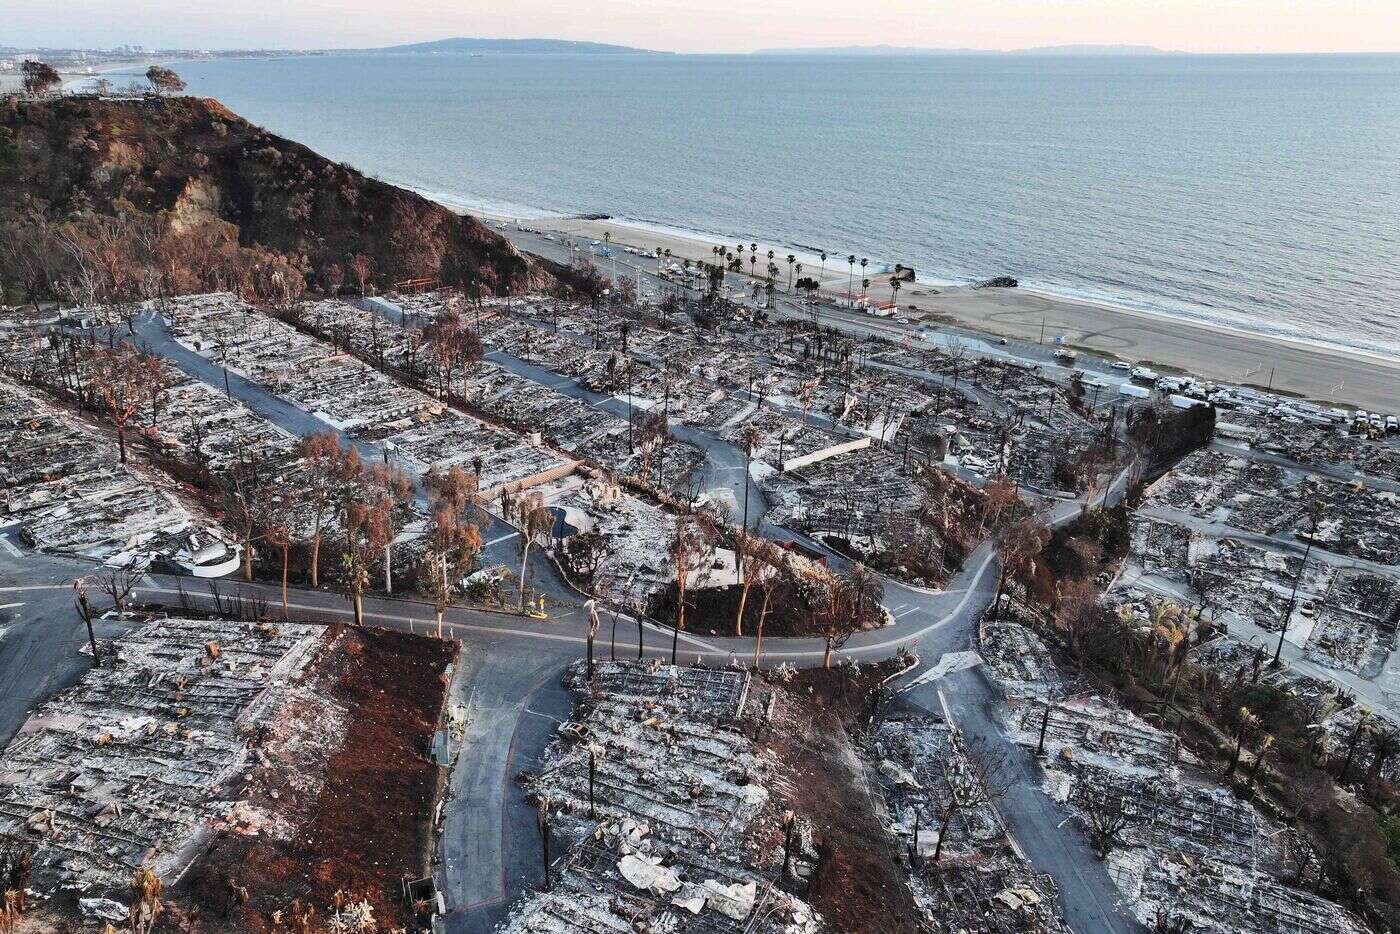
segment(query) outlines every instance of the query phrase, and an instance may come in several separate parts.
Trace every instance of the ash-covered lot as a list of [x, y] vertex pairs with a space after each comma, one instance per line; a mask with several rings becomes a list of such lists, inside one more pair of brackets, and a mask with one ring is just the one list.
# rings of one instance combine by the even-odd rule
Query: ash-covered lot
[[398, 891], [402, 875], [420, 876], [438, 776], [426, 753], [440, 713], [444, 669], [452, 656], [451, 644], [387, 632], [294, 624], [155, 616], [118, 639], [98, 644], [103, 660], [72, 687], [37, 707], [0, 757], [0, 836], [29, 856], [29, 885], [42, 917], [123, 920], [131, 899], [128, 889], [137, 870], [152, 872], [165, 889], [163, 913], [177, 924], [202, 916], [212, 929], [273, 930], [295, 903], [325, 914], [367, 910], [389, 926], [412, 921]]

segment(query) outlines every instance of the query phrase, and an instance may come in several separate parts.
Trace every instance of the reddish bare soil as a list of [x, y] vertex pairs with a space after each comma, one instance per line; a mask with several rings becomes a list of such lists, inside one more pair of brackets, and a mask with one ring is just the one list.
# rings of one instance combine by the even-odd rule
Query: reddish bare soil
[[[295, 901], [314, 907], [318, 918], [327, 917], [337, 891], [372, 902], [381, 930], [408, 923], [399, 895], [402, 875], [421, 876], [438, 773], [426, 756], [445, 692], [444, 671], [456, 651], [450, 643], [381, 630], [347, 630], [327, 635], [333, 646], [309, 676], [318, 689], [328, 691], [348, 712], [348, 727], [343, 744], [330, 757], [324, 786], [312, 806], [290, 801], [286, 811], [307, 816], [289, 841], [222, 832], [187, 875], [183, 886], [210, 927], [267, 932], [275, 928], [269, 916], [279, 909], [289, 914]], [[270, 763], [256, 779], [263, 786], [275, 785], [277, 762]], [[247, 905], [237, 905], [230, 888], [230, 880], [249, 889]]]
[[780, 805], [810, 820], [820, 860], [807, 900], [820, 912], [832, 931], [878, 934], [916, 934], [921, 930], [902, 864], [877, 815], [864, 768], [857, 757], [849, 731], [863, 726], [874, 686], [896, 669], [885, 667], [802, 671], [787, 686], [786, 721], [765, 738], [783, 764], [793, 794]]

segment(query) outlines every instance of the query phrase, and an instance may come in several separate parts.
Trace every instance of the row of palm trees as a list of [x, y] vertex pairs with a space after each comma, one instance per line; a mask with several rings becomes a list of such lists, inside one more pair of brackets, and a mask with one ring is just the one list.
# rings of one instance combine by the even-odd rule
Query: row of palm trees
[[[744, 253], [748, 251], [749, 275], [758, 279], [756, 265], [760, 257], [758, 243], [738, 243], [732, 251], [725, 245], [712, 246], [711, 251], [718, 259], [721, 264], [732, 271], [742, 271]], [[868, 257], [858, 257], [851, 253], [847, 258], [849, 268], [848, 281], [848, 299], [854, 299], [854, 270], [857, 264], [862, 268], [862, 298], [871, 282], [864, 274], [870, 261]], [[800, 277], [804, 267], [794, 254], [790, 253], [784, 258], [788, 269], [787, 291], [791, 294], [795, 277]], [[774, 250], [770, 249], [766, 253], [767, 263], [765, 270], [768, 280], [775, 280], [779, 271]], [[824, 279], [828, 253], [822, 250], [819, 254], [821, 262], [820, 278]], [[901, 285], [897, 279], [892, 279], [891, 284], [896, 296]]]

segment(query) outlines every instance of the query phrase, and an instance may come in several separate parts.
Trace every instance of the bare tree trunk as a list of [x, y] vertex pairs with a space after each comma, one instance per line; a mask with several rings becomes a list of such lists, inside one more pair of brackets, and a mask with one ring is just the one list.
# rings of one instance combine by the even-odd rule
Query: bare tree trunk
[[833, 639], [830, 635], [825, 638], [825, 649], [823, 667], [825, 669], [829, 669], [833, 650]]
[[282, 581], [281, 592], [284, 621], [289, 619], [288, 591], [289, 552], [290, 542], [283, 545], [282, 549], [283, 553]]
[[933, 857], [933, 861], [936, 865], [940, 860], [942, 847], [946, 836], [946, 832], [955, 811], [953, 808], [949, 808], [945, 814], [941, 823], [938, 837]]
[[753, 664], [755, 669], [760, 668], [761, 658], [761, 649], [766, 618], [771, 593], [771, 589], [765, 589], [763, 602], [761, 606], [757, 629]]
[[678, 640], [680, 631], [684, 629], [685, 623], [685, 571], [683, 567], [679, 569], [678, 580], [678, 615], [673, 634], [673, 639], [671, 653], [671, 663], [674, 667], [677, 662]]
[[742, 637], [742, 621], [747, 599], [751, 585], [746, 576], [745, 580], [742, 586], [741, 597], [735, 619], [735, 637]]
[[318, 513], [315, 532], [313, 536], [310, 576], [312, 589], [318, 588], [319, 555], [321, 543], [321, 519]]
[[530, 548], [530, 540], [528, 535], [525, 540], [523, 553], [519, 586], [519, 608], [522, 613], [525, 611], [525, 589], [526, 577], [528, 566], [528, 556]]

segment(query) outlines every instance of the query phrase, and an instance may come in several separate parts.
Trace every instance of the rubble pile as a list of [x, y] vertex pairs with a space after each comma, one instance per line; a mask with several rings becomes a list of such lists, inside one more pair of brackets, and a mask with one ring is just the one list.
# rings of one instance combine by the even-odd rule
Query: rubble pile
[[1048, 648], [1036, 633], [1014, 622], [990, 622], [984, 618], [979, 627], [978, 648], [980, 654], [1005, 692], [1019, 696], [1041, 698], [1066, 696], [1070, 682], [1056, 664]]
[[1207, 785], [1191, 775], [1138, 777], [1113, 769], [1076, 768], [1067, 800], [1081, 814], [1124, 812], [1128, 817], [1107, 858], [1110, 875], [1144, 925], [1190, 923], [1189, 930], [1225, 934], [1241, 932], [1272, 934], [1361, 934], [1367, 929], [1346, 910], [1276, 876], [1281, 870], [1283, 837], [1294, 832], [1271, 824], [1226, 789]]
[[868, 743], [867, 754], [879, 777], [891, 834], [901, 843], [910, 867], [910, 885], [928, 928], [939, 932], [984, 931], [993, 934], [1036, 932], [1069, 933], [1058, 912], [1052, 880], [1035, 872], [1011, 845], [1001, 819], [980, 777], [969, 765], [962, 736], [939, 717], [889, 718], [880, 723]]
[[659, 400], [633, 399], [630, 419], [550, 388], [488, 361], [477, 368], [470, 377], [470, 396], [474, 404], [494, 418], [524, 429], [539, 431], [561, 450], [620, 475], [646, 476], [646, 481], [662, 489], [682, 489], [702, 459], [697, 449], [671, 438], [647, 439], [641, 427], [647, 412], [657, 411]]
[[1368, 475], [1368, 479], [1400, 477], [1400, 447], [1394, 441], [1371, 437], [1372, 432], [1356, 430], [1330, 421], [1304, 420], [1266, 412], [1237, 409], [1220, 413], [1218, 423], [1228, 435], [1250, 441], [1254, 447], [1302, 465], [1324, 468], [1343, 466]]
[[1177, 762], [1182, 753], [1176, 738], [1153, 727], [1129, 711], [1090, 695], [1058, 700], [1034, 700], [1022, 705], [1013, 705], [1014, 724], [1013, 737], [1020, 744], [1038, 752], [1042, 747], [1048, 757], [1074, 763], [1101, 763], [1110, 759], [1114, 767], [1142, 774], [1153, 774]]
[[181, 299], [172, 317], [175, 335], [185, 344], [286, 398], [333, 426], [360, 436], [386, 442], [401, 451], [414, 471], [473, 462], [477, 456], [490, 461], [491, 471], [483, 469], [479, 487], [488, 494], [501, 487], [526, 487], [542, 476], [572, 470], [571, 461], [517, 435], [444, 407], [439, 401], [397, 382], [359, 360], [247, 306], [230, 295], [217, 294]]
[[216, 473], [224, 472], [241, 462], [253, 462], [271, 467], [287, 466], [295, 457], [296, 439], [271, 422], [207, 384], [190, 376], [168, 361], [161, 362], [164, 385], [146, 432], [147, 436], [173, 456], [187, 463], [199, 463]]
[[[448, 388], [469, 400], [474, 412], [526, 435], [537, 435], [557, 450], [620, 474], [639, 474], [643, 459], [635, 444], [637, 431], [629, 441], [629, 420], [491, 361], [480, 361], [460, 376], [461, 383]], [[429, 293], [355, 305], [327, 299], [304, 308], [299, 315], [302, 323], [383, 368], [420, 376], [430, 371], [431, 360], [420, 329], [445, 307], [442, 294]], [[421, 428], [398, 433], [391, 441], [402, 446], [418, 470], [434, 463], [444, 466], [481, 456], [497, 465], [483, 471], [482, 487], [487, 489], [518, 481], [508, 475], [529, 470], [528, 462], [503, 470], [506, 461], [529, 461], [532, 455], [495, 430], [474, 421], [455, 421], [445, 426], [440, 419]], [[570, 366], [580, 348], [566, 337], [527, 326], [509, 314], [506, 307], [492, 303], [479, 311], [466, 307], [467, 323], [475, 328], [479, 320], [484, 335], [498, 335], [525, 327], [535, 342], [527, 348], [537, 359], [546, 351], [551, 369], [580, 377], [586, 388], [613, 393], [618, 390], [617, 353], [599, 352], [597, 367]], [[692, 447], [668, 438], [666, 457], [649, 458], [650, 481], [664, 489], [682, 489], [702, 457]], [[540, 473], [548, 472], [552, 452], [540, 447], [532, 454]], [[651, 399], [635, 399], [637, 420], [655, 405]], [[581, 377], [594, 372], [609, 375], [605, 383]], [[570, 353], [556, 359], [553, 351], [562, 348]]]
[[1389, 565], [1400, 548], [1400, 493], [1368, 484], [1361, 478], [1349, 482], [1229, 451], [1208, 448], [1194, 453], [1152, 487], [1143, 506], [1151, 515], [1183, 523], [1192, 519], [1224, 525], [1245, 532], [1299, 543], [1311, 534], [1307, 506], [1316, 500], [1325, 507], [1314, 541], [1320, 549]]
[[563, 725], [541, 772], [527, 779], [529, 791], [550, 816], [551, 834], [568, 842], [568, 853], [556, 860], [552, 886], [523, 900], [499, 929], [503, 934], [582, 931], [751, 932], [814, 934], [822, 929], [820, 919], [806, 903], [782, 890], [770, 870], [762, 869], [752, 830], [770, 795], [763, 782], [767, 768], [738, 724], [746, 715], [750, 677], [744, 673], [616, 663], [598, 665], [591, 683], [580, 666], [571, 670], [571, 684], [578, 698], [575, 719]]
[[[1285, 876], [1283, 849], [1291, 844], [1293, 831], [1266, 818], [1180, 748], [1177, 738], [1103, 698], [1087, 695], [1064, 699], [1012, 698], [1011, 736], [1015, 743], [1044, 754], [1044, 790], [1076, 814], [1090, 842], [1105, 860], [1111, 878], [1138, 920], [1148, 928], [1232, 934], [1322, 934], [1325, 930], [1359, 934], [1366, 930], [1355, 917], [1338, 905], [1304, 891]], [[1221, 657], [1246, 673], [1253, 659], [1235, 650]], [[1223, 639], [1200, 651], [1215, 651]]]
[[0, 461], [7, 517], [20, 522], [22, 535], [34, 548], [108, 561], [142, 551], [189, 556], [226, 537], [211, 521], [198, 518], [153, 478], [130, 463], [120, 464], [117, 444], [55, 406], [9, 380], [0, 378], [0, 435], [4, 440]]
[[599, 535], [604, 545], [593, 571], [593, 592], [612, 605], [643, 613], [654, 596], [675, 580], [675, 572], [663, 545], [673, 537], [676, 525], [675, 515], [639, 498], [625, 495], [616, 485], [601, 477], [587, 477], [577, 474], [558, 482], [542, 487], [541, 491], [550, 506], [563, 512], [565, 524], [579, 533]]
[[[0, 758], [0, 833], [35, 843], [34, 880], [44, 886], [84, 889], [125, 887], [136, 867], [150, 867], [168, 884], [175, 881], [197, 855], [213, 824], [235, 816], [229, 792], [253, 762], [248, 739], [276, 720], [294, 682], [319, 651], [325, 631], [320, 627], [158, 618], [125, 637], [77, 684], [36, 709]], [[329, 734], [333, 718], [319, 708], [312, 712]]]

